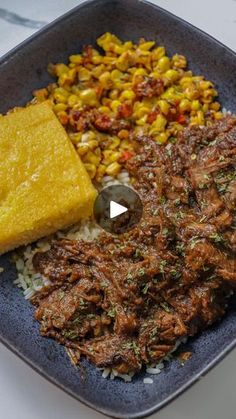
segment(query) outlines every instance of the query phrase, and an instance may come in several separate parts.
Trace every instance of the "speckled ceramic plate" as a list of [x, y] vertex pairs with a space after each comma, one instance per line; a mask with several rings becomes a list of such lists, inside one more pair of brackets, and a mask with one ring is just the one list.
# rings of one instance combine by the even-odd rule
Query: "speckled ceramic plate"
[[[148, 39], [154, 39], [164, 44], [170, 54], [177, 52], [186, 55], [191, 69], [197, 74], [203, 74], [209, 79], [214, 81], [219, 92], [222, 105], [236, 112], [236, 80], [235, 76], [236, 56], [233, 52], [209, 36], [187, 23], [165, 11], [144, 1], [132, 0], [98, 0], [84, 3], [42, 30], [5, 56], [0, 63], [0, 112], [4, 112], [13, 106], [25, 104], [31, 97], [31, 91], [46, 85], [51, 80], [46, 70], [48, 63], [66, 60], [69, 55], [79, 50], [83, 44], [95, 43], [96, 38], [105, 31], [112, 31], [122, 38], [136, 40], [142, 36]], [[5, 269], [0, 280], [0, 337], [3, 342], [42, 375], [79, 400], [99, 411], [116, 418], [139, 418], [147, 416], [167, 404], [201, 377], [231, 350], [236, 345], [236, 303], [232, 301], [228, 315], [218, 324], [194, 339], [190, 339], [186, 349], [193, 351], [192, 359], [182, 368], [177, 360], [169, 363], [161, 374], [153, 377], [154, 382], [151, 386], [143, 384], [143, 374], [138, 375], [131, 383], [126, 384], [120, 380], [110, 381], [102, 378], [100, 372], [86, 362], [82, 362], [83, 374], [70, 363], [63, 347], [51, 340], [40, 337], [38, 324], [33, 320], [33, 309], [13, 283], [16, 273], [9, 254], [2, 256], [0, 263]]]

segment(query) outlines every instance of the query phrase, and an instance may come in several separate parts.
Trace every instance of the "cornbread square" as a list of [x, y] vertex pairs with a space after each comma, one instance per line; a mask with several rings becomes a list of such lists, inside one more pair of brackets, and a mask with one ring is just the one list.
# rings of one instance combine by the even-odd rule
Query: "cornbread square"
[[48, 103], [44, 102], [21, 109], [0, 118], [0, 253], [5, 252], [20, 245], [29, 243], [44, 236], [75, 223], [81, 219], [91, 215], [96, 192], [87, 173], [66, 132], [57, 119]]

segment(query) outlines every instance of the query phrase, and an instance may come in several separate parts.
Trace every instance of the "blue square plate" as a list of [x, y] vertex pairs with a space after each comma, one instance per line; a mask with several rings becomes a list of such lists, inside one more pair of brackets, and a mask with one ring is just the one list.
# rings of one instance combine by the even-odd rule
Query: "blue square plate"
[[[228, 109], [236, 111], [236, 80], [235, 76], [236, 56], [233, 52], [209, 36], [184, 21], [157, 7], [144, 1], [132, 0], [98, 0], [84, 3], [43, 29], [18, 47], [2, 58], [0, 65], [0, 112], [5, 112], [12, 107], [25, 104], [30, 98], [33, 90], [47, 85], [50, 79], [46, 69], [49, 62], [66, 61], [68, 56], [80, 50], [84, 44], [94, 44], [97, 37], [106, 31], [112, 32], [125, 40], [138, 40], [141, 36], [165, 45], [169, 54], [177, 52], [188, 57], [189, 67], [197, 74], [202, 74], [214, 82], [219, 92], [222, 105]], [[99, 371], [85, 361], [82, 362], [82, 369], [76, 369], [71, 363], [63, 347], [54, 342], [39, 335], [39, 326], [33, 319], [33, 308], [23, 297], [20, 291], [12, 284], [17, 274], [11, 260], [11, 253], [1, 257], [0, 265], [5, 268], [0, 281], [0, 338], [3, 342], [42, 375], [79, 400], [99, 411], [116, 418], [139, 418], [147, 416], [167, 404], [202, 376], [230, 351], [236, 345], [236, 304], [233, 300], [228, 314], [221, 322], [199, 336], [188, 341], [187, 349], [194, 352], [192, 358], [182, 368], [177, 360], [169, 363], [160, 375], [154, 376], [154, 385], [144, 385], [142, 373], [134, 378], [131, 383], [126, 384], [118, 379], [113, 381], [103, 379]]]

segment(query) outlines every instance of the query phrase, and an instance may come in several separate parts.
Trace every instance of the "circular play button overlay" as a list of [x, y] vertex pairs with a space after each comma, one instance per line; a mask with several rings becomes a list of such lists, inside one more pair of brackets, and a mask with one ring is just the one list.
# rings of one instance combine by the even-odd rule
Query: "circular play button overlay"
[[113, 185], [105, 188], [100, 192], [95, 201], [94, 208], [94, 216], [97, 223], [104, 229], [110, 233], [115, 234], [120, 234], [129, 230], [139, 223], [142, 216], [142, 212], [143, 208], [141, 200], [139, 196], [132, 188], [121, 185]]

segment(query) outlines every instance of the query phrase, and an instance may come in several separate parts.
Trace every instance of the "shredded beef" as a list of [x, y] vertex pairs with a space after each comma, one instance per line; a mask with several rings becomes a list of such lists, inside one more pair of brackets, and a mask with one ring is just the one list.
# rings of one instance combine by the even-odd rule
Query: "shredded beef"
[[[175, 145], [159, 146], [150, 138], [142, 137], [136, 138], [136, 153], [127, 163], [127, 170], [135, 180], [134, 187], [140, 195], [144, 208], [142, 220], [134, 229], [119, 236], [104, 233], [94, 242], [63, 240], [53, 242], [50, 251], [36, 253], [33, 260], [35, 269], [50, 280], [51, 284], [37, 293], [33, 300], [36, 307], [35, 318], [40, 322], [42, 335], [54, 338], [75, 352], [78, 360], [80, 355], [85, 356], [98, 367], [114, 367], [121, 373], [135, 372], [141, 369], [142, 365], [157, 362], [173, 349], [179, 339], [195, 334], [211, 325], [225, 314], [229, 297], [236, 286], [235, 254], [236, 248], [235, 220], [236, 180], [236, 117], [225, 118], [211, 127], [204, 128], [194, 127], [184, 130]], [[108, 120], [103, 123], [98, 117], [94, 123], [104, 130], [111, 129]], [[141, 92], [141, 85], [136, 88]]]

